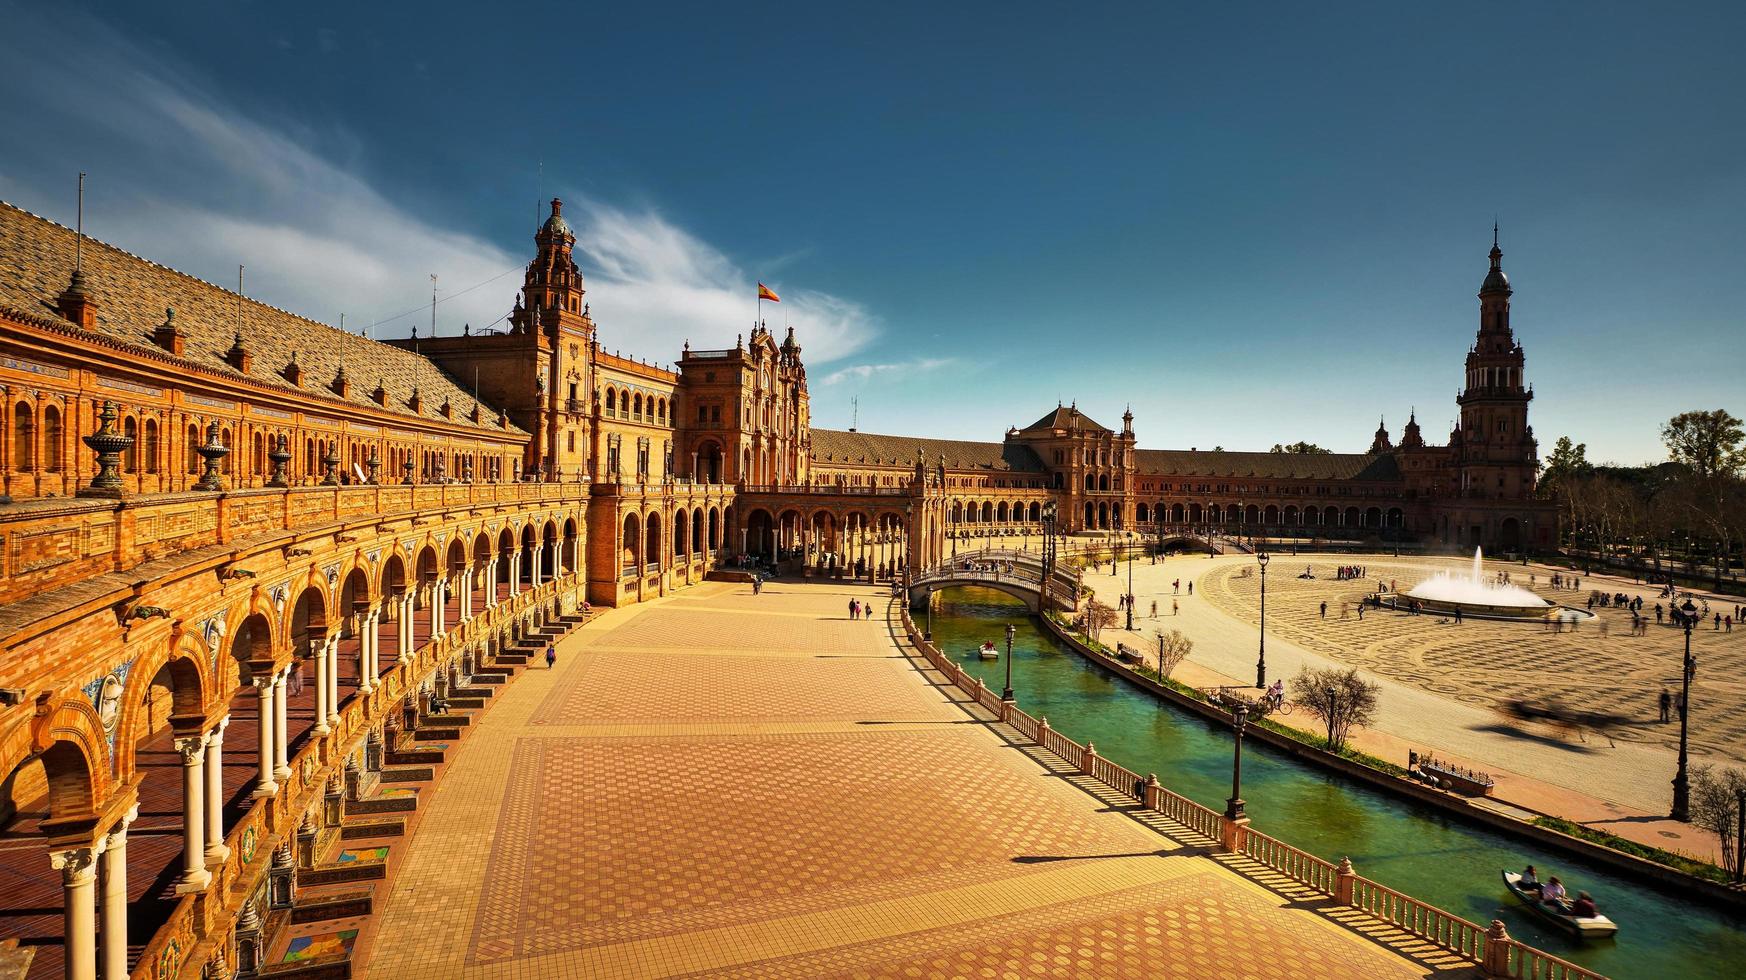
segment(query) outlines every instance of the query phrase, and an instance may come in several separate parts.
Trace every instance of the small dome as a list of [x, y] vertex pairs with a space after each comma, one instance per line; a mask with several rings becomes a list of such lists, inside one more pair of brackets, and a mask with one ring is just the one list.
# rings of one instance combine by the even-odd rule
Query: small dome
[[570, 227], [561, 215], [561, 199], [554, 198], [551, 203], [552, 211], [550, 216], [543, 226], [542, 231], [547, 234], [554, 234], [573, 238], [574, 234]]

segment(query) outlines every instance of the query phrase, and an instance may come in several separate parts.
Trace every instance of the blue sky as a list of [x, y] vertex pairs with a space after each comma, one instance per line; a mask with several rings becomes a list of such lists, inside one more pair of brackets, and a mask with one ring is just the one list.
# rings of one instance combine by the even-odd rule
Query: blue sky
[[1144, 5], [977, 4], [594, 6], [296, 4], [46, 5], [0, 1], [13, 59], [0, 80], [0, 197], [71, 224], [76, 171], [91, 172], [86, 226], [96, 236], [224, 284], [246, 263], [250, 294], [324, 320], [398, 336], [429, 323], [430, 273], [438, 273], [440, 332], [489, 323], [509, 310], [541, 196], [562, 195], [587, 253], [581, 259], [604, 346], [664, 362], [680, 345], [725, 346], [751, 325], [758, 278], [785, 297], [766, 317], [795, 327], [808, 356], [815, 425], [846, 426], [856, 397], [862, 429], [988, 440], [1068, 399], [1110, 425], [1131, 401], [1142, 446], [1258, 449], [1300, 439], [1359, 452], [1383, 413], [1396, 435], [1410, 408], [1438, 441], [1451, 421], [1494, 217], [1500, 222], [1543, 451], [1563, 433], [1589, 444], [1591, 459], [1659, 459], [1658, 424], [1679, 410], [1722, 407], [1746, 416], [1746, 117], [1741, 5], [1518, 4]]

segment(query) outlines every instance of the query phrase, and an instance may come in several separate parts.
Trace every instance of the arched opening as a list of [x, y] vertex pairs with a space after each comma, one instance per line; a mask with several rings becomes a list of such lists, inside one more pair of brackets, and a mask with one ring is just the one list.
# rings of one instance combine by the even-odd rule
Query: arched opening
[[680, 508], [674, 513], [672, 539], [675, 556], [678, 561], [687, 561], [690, 556], [690, 536], [688, 532], [688, 517], [686, 509]]
[[628, 578], [640, 571], [642, 539], [641, 532], [641, 521], [639, 515], [633, 513], [626, 516], [623, 524], [620, 550], [621, 556], [621, 567]]
[[664, 563], [664, 558], [661, 545], [662, 541], [662, 525], [658, 520], [652, 519], [647, 521], [645, 537], [646, 541], [643, 558], [645, 565], [645, 571], [650, 572], [658, 570]]

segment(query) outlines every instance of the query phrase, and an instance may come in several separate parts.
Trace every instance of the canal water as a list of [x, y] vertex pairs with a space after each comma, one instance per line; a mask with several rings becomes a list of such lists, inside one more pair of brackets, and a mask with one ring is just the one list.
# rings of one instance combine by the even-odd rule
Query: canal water
[[[1617, 978], [1746, 977], [1746, 918], [1716, 911], [1602, 869], [1316, 768], [1254, 741], [1244, 741], [1243, 796], [1256, 829], [1331, 861], [1349, 855], [1358, 873], [1481, 925], [1502, 918], [1513, 937]], [[986, 588], [943, 589], [932, 616], [933, 633], [942, 650], [997, 691], [1004, 685], [1005, 663], [976, 659], [974, 649], [987, 639], [1004, 644], [1005, 624], [1014, 624], [1013, 688], [1020, 707], [1078, 742], [1094, 742], [1100, 754], [1135, 772], [1156, 774], [1168, 789], [1220, 811], [1231, 789], [1232, 738], [1229, 728], [1194, 717], [1101, 670], [1043, 631], [1016, 599]], [[1543, 879], [1558, 874], [1572, 893], [1585, 889], [1621, 928], [1616, 939], [1583, 944], [1543, 925], [1504, 889], [1498, 873], [1531, 863]]]

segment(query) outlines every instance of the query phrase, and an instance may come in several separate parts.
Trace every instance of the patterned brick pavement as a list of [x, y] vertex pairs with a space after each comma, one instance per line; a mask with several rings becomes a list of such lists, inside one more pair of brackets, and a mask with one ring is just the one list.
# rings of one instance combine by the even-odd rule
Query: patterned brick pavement
[[392, 978], [958, 976], [1423, 976], [1432, 971], [1199, 856], [1102, 805], [973, 721], [899, 658], [885, 621], [848, 622], [843, 587], [795, 588], [753, 597], [736, 587], [709, 585], [673, 600], [611, 613], [560, 646], [558, 669], [523, 676], [463, 746], [429, 806], [362, 958], [363, 976]]

